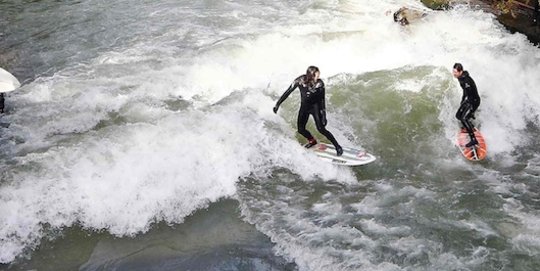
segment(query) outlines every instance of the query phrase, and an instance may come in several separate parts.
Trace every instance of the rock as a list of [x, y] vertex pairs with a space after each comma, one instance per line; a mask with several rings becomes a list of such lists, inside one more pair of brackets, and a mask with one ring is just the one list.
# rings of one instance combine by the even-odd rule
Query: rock
[[450, 0], [421, 0], [422, 3], [427, 7], [431, 9], [438, 10], [445, 10], [449, 8], [450, 6]]
[[520, 15], [518, 14], [515, 18], [510, 14], [502, 14], [497, 17], [498, 21], [502, 24], [512, 33], [518, 32], [526, 35], [529, 40], [536, 45], [540, 45], [540, 25], [534, 25], [531, 18], [527, 16]]
[[[480, 9], [486, 12], [494, 14], [499, 22], [507, 28], [512, 33], [518, 32], [526, 35], [529, 40], [536, 45], [540, 44], [540, 23], [533, 24], [533, 10], [532, 10], [524, 5], [515, 4], [509, 5], [508, 2], [504, 2], [493, 0], [420, 0], [426, 7], [437, 10], [441, 10], [448, 9], [458, 4], [467, 4], [475, 9]], [[526, 1], [529, 6], [534, 6], [534, 1], [540, 1], [538, 0]]]

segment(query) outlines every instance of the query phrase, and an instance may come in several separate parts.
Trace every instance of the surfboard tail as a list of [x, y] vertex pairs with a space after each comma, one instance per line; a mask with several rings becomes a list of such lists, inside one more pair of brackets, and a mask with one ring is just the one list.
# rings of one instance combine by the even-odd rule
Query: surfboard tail
[[477, 140], [478, 144], [470, 147], [466, 147], [466, 144], [470, 142], [470, 138], [466, 129], [461, 129], [457, 136], [457, 145], [460, 150], [462, 154], [467, 160], [474, 161], [480, 161], [486, 158], [487, 154], [487, 145], [483, 136], [481, 132], [475, 127], [474, 133]]

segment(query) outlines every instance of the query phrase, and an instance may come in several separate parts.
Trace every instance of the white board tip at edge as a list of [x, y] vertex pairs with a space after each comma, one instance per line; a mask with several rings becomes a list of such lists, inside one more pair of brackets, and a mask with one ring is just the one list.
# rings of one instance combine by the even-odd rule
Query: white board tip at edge
[[0, 69], [0, 92], [4, 93], [12, 91], [20, 87], [20, 83], [12, 74], [1, 68]]

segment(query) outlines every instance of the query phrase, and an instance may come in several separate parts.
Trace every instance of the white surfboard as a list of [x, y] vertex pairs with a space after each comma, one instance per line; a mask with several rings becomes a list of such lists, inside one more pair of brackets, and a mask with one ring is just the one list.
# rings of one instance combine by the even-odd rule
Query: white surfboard
[[0, 93], [3, 93], [12, 91], [20, 87], [20, 84], [18, 80], [11, 74], [5, 70], [1, 68], [0, 69]]
[[343, 147], [343, 153], [341, 156], [337, 156], [336, 151], [334, 146], [329, 144], [324, 143], [320, 143], [310, 148], [320, 159], [330, 162], [337, 165], [352, 166], [358, 166], [368, 164], [376, 160], [376, 157], [369, 153], [364, 150], [356, 149], [355, 148]]

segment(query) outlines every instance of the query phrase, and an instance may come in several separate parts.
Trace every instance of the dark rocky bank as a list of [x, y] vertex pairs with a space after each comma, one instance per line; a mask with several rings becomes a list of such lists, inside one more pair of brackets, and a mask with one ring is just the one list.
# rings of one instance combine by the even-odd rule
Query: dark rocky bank
[[[518, 32], [526, 35], [529, 40], [536, 45], [540, 45], [540, 16], [535, 10], [535, 1], [540, 1], [540, 0], [520, 0], [463, 0], [421, 0], [422, 3], [429, 8], [437, 10], [448, 9], [455, 5], [464, 3], [470, 5], [471, 7], [481, 9], [487, 12], [494, 14], [499, 22], [507, 28], [512, 33]], [[538, 17], [536, 21], [534, 21], [534, 17]]]

